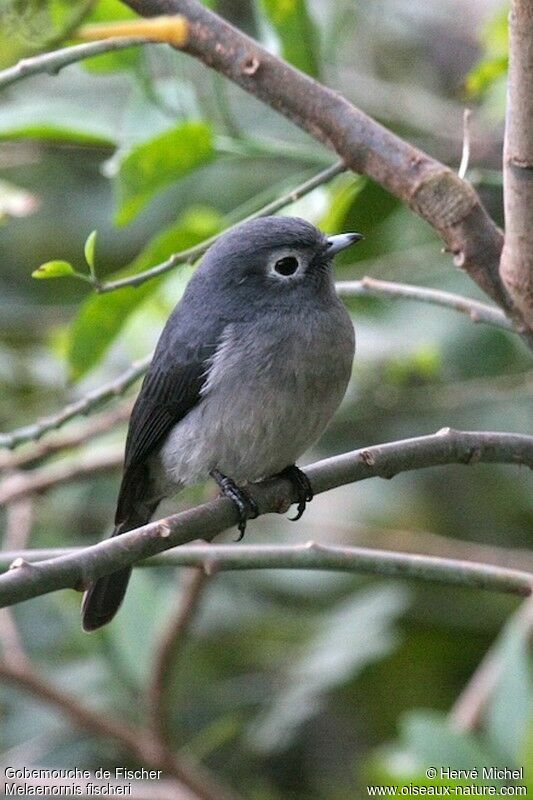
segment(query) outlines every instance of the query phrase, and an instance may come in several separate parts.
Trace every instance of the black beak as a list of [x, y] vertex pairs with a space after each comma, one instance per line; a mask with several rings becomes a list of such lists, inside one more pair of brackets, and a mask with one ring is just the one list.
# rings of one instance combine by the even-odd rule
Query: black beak
[[364, 238], [362, 234], [356, 233], [345, 233], [327, 237], [327, 251], [326, 249], [327, 256], [332, 256], [361, 240]]

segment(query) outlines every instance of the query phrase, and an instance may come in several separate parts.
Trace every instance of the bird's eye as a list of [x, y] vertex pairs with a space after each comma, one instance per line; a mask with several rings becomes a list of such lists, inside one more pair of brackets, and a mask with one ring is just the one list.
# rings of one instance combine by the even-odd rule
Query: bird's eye
[[283, 276], [287, 277], [295, 274], [298, 269], [299, 265], [298, 259], [293, 256], [286, 256], [276, 261], [274, 265], [274, 271]]

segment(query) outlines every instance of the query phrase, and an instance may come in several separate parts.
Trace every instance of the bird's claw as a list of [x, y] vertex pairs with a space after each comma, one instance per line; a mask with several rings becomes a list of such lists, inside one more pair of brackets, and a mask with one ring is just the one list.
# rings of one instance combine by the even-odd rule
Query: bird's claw
[[278, 476], [286, 478], [291, 482], [297, 494], [297, 514], [293, 517], [289, 521], [296, 521], [301, 518], [306, 508], [306, 504], [313, 499], [314, 493], [310, 481], [306, 474], [295, 465], [291, 465], [282, 471]]
[[217, 470], [213, 470], [211, 474], [221, 490], [221, 494], [231, 500], [237, 508], [239, 519], [238, 525], [239, 535], [236, 541], [241, 541], [244, 536], [248, 519], [256, 518], [259, 514], [259, 510], [256, 502], [246, 491], [241, 488], [230, 478], [224, 475]]

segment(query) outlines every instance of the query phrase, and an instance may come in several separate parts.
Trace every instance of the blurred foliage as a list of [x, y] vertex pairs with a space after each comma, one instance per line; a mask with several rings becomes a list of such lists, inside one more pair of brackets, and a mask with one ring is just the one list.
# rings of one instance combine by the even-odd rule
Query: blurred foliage
[[[130, 315], [149, 297], [159, 289], [166, 277], [159, 277], [146, 282], [138, 287], [128, 287], [122, 290], [101, 295], [93, 294], [83, 304], [69, 331], [68, 359], [72, 378], [78, 379], [100, 362], [103, 356], [119, 333]], [[157, 234], [147, 245], [131, 265], [121, 270], [117, 277], [122, 278], [139, 273], [165, 259], [170, 253], [185, 250], [201, 242], [218, 232], [221, 226], [220, 217], [215, 210], [207, 208], [192, 208], [173, 225]], [[191, 271], [182, 265], [179, 269], [183, 292]]]
[[127, 224], [135, 217], [154, 194], [167, 184], [180, 178], [210, 161], [214, 156], [212, 137], [209, 126], [199, 121], [188, 121], [135, 147], [119, 163], [117, 173], [117, 207], [116, 224]]
[[478, 63], [469, 73], [466, 78], [465, 87], [468, 96], [474, 99], [483, 99], [486, 105], [490, 106], [499, 117], [503, 119], [505, 108], [505, 99], [506, 77], [508, 65], [508, 21], [509, 9], [507, 3], [505, 8], [487, 22], [482, 31], [480, 39], [482, 50], [482, 56]]
[[[98, 296], [85, 281], [92, 274], [102, 281], [140, 273], [218, 232], [314, 174], [330, 156], [276, 114], [183, 55], [161, 46], [119, 52], [15, 85], [4, 92], [0, 126], [0, 427], [5, 430], [31, 421], [113, 377], [150, 350], [195, 266], [190, 263], [136, 287]], [[455, 784], [425, 778], [427, 767], [525, 766], [525, 782], [533, 794], [533, 743], [530, 628], [515, 611], [516, 600], [479, 592], [319, 573], [270, 571], [212, 576], [191, 636], [177, 662], [169, 664], [166, 709], [174, 745], [201, 759], [250, 800], [352, 800], [366, 795], [366, 783], [424, 787]], [[462, 131], [461, 85], [480, 99], [476, 117], [481, 143], [472, 148], [478, 174], [493, 176], [479, 188], [495, 219], [501, 220], [500, 130], [492, 121], [499, 114], [506, 66], [505, 8], [463, 5], [472, 23], [465, 43], [465, 23], [449, 0], [361, 4], [262, 0], [246, 3], [219, 0], [218, 6], [236, 25], [244, 21], [295, 65], [357, 101], [357, 91], [368, 79], [378, 119], [455, 165], [460, 159], [461, 137], [437, 121], [451, 115]], [[408, 302], [359, 298], [349, 302], [358, 338], [354, 377], [343, 407], [310, 458], [450, 427], [531, 431], [531, 362], [519, 339], [443, 309]], [[533, 511], [530, 477], [511, 467], [481, 465], [426, 470], [342, 488], [315, 499], [297, 527], [276, 516], [258, 519], [246, 532], [249, 542], [320, 541], [406, 546], [453, 555], [460, 540], [508, 549], [519, 563], [532, 543]], [[159, 640], [182, 597], [182, 576], [176, 569], [137, 570], [117, 621], [90, 638], [80, 633], [76, 593], [50, 595], [20, 605], [13, 611], [23, 645], [45, 676], [85, 704], [133, 724], [145, 721]], [[345, 174], [284, 210], [311, 220], [327, 231], [360, 230], [366, 239], [337, 260], [338, 278], [374, 277], [423, 284], [479, 298], [477, 288], [454, 266], [432, 230], [380, 187], [364, 177]], [[23, 692], [3, 686], [3, 755], [16, 765], [96, 768], [134, 761], [115, 744], [74, 730], [62, 716]], [[59, 487], [33, 500], [30, 546], [50, 547], [93, 542], [109, 532], [120, 474], [114, 473]], [[118, 0], [78, 3], [7, 1], [0, 10], [0, 49], [3, 66], [53, 45], [75, 41], [76, 20], [102, 21], [132, 16]], [[497, 686], [475, 733], [458, 733], [447, 714], [492, 643], [500, 671]], [[71, 453], [43, 460], [53, 465], [123, 446], [125, 425], [118, 425]], [[412, 90], [409, 120], [398, 122], [395, 98], [401, 80]], [[209, 485], [182, 493], [177, 508], [199, 503], [215, 490]], [[11, 516], [4, 514], [6, 548], [18, 546]], [[34, 270], [42, 277], [64, 276], [65, 280], [31, 280]]]
[[317, 30], [307, 8], [306, 0], [261, 0], [261, 6], [279, 38], [281, 43], [281, 53], [284, 59], [313, 77], [318, 78], [320, 71], [318, 54], [319, 48], [319, 39]]
[[97, 0], [25, 0], [3, 0], [0, 9], [0, 68], [4, 68], [24, 57], [32, 55], [57, 45], [73, 32], [90, 12]]

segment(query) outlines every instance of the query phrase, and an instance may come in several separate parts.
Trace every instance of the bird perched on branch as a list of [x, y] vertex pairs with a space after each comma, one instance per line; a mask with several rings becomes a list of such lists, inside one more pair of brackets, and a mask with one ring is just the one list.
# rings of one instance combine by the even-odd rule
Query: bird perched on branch
[[[207, 252], [163, 330], [131, 416], [126, 445], [124, 471], [118, 498], [113, 537], [143, 525], [151, 520], [161, 500], [176, 493], [182, 487], [212, 477], [238, 508], [241, 537], [248, 519], [257, 515], [257, 508], [245, 485], [273, 475], [286, 475], [297, 489], [299, 519], [314, 494], [306, 475], [294, 464], [304, 451], [317, 440], [343, 398], [350, 376], [354, 350], [354, 334], [350, 317], [335, 293], [331, 262], [336, 253], [363, 238], [352, 232], [328, 237], [302, 218], [266, 217], [243, 223], [221, 236]], [[86, 591], [82, 606], [82, 627], [88, 632], [111, 621], [123, 599], [131, 571], [129, 567], [97, 579]]]

